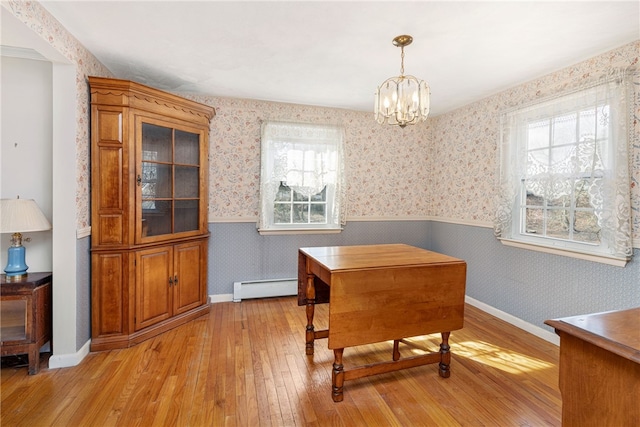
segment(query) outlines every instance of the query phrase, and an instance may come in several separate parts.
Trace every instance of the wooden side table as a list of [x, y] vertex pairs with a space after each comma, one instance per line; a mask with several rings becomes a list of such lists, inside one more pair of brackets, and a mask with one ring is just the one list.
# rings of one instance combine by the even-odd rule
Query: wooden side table
[[28, 372], [30, 376], [39, 372], [40, 364], [40, 348], [49, 341], [52, 346], [52, 273], [47, 271], [40, 273], [30, 273], [19, 279], [8, 279], [6, 275], [2, 274], [0, 284], [0, 355], [28, 354], [29, 367]]

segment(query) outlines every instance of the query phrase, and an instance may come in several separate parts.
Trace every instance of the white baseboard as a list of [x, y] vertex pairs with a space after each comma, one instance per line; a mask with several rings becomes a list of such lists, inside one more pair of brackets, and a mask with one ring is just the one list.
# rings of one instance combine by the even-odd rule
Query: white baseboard
[[560, 343], [559, 336], [553, 333], [535, 325], [529, 323], [508, 313], [502, 311], [468, 296], [466, 296], [465, 301], [469, 304], [482, 310], [496, 317], [521, 329], [545, 340], [551, 343], [559, 346]]
[[82, 348], [75, 353], [69, 354], [54, 354], [50, 356], [48, 363], [50, 369], [71, 367], [76, 366], [89, 354], [90, 350], [90, 346], [91, 340], [88, 340], [82, 347]]
[[213, 304], [213, 303], [232, 302], [233, 300], [233, 294], [217, 294], [213, 295], [209, 295], [209, 302]]

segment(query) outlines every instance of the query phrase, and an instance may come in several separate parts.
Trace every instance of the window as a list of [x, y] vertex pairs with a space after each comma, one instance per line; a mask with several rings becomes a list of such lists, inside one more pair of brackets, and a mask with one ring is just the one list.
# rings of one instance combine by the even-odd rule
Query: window
[[630, 184], [627, 137], [628, 116], [627, 97], [628, 85], [622, 75], [586, 89], [505, 113], [501, 118], [501, 191], [497, 209], [495, 228], [497, 237], [507, 242], [514, 242], [552, 248], [556, 251], [565, 251], [626, 260], [632, 255], [630, 216]]
[[340, 230], [344, 222], [343, 200], [345, 191], [343, 165], [343, 129], [337, 126], [293, 123], [277, 122], [265, 122], [262, 127], [261, 150], [261, 173], [259, 229], [261, 233], [313, 230]]

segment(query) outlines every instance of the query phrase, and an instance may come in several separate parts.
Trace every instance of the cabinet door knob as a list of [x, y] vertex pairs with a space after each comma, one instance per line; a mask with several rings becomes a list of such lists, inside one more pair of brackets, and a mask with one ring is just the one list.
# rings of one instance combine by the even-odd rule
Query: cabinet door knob
[[137, 175], [136, 182], [138, 186], [140, 186], [142, 182], [141, 176], [139, 175]]
[[169, 279], [169, 286], [171, 287], [174, 283], [173, 277], [170, 276]]
[[174, 277], [174, 285], [176, 285], [177, 287], [178, 283], [178, 278], [176, 274]]

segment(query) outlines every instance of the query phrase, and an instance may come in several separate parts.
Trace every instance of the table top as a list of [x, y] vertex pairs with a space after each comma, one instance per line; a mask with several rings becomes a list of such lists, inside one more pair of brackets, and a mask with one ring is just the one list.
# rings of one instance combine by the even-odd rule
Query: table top
[[329, 314], [328, 345], [330, 349], [342, 348], [439, 332], [448, 332], [462, 328], [464, 321], [464, 305], [466, 278], [466, 262], [460, 259], [404, 244], [384, 244], [380, 245], [345, 246], [300, 248], [301, 259], [306, 262], [307, 273], [327, 284], [331, 290], [329, 294]]
[[25, 276], [18, 279], [8, 279], [5, 274], [0, 274], [0, 294], [4, 295], [4, 294], [20, 292], [30, 292], [35, 288], [51, 282], [52, 272], [38, 272], [36, 273], [29, 273]]
[[379, 245], [365, 245], [300, 248], [301, 252], [312, 258], [331, 272], [351, 270], [400, 267], [441, 264], [464, 263], [463, 260], [449, 256], [404, 244], [383, 244]]
[[565, 332], [633, 361], [640, 363], [640, 308], [634, 308], [625, 310], [613, 311], [548, 320], [545, 323], [553, 327], [558, 331]]

